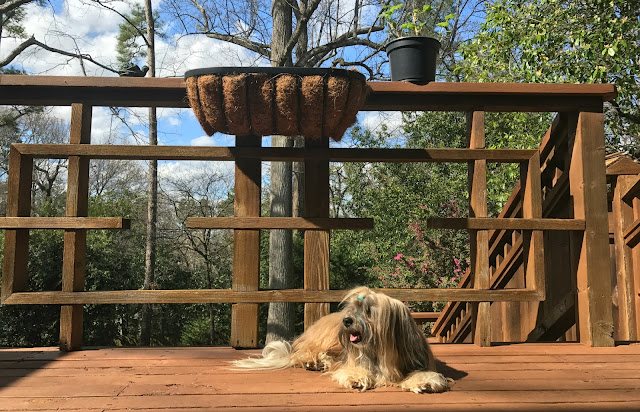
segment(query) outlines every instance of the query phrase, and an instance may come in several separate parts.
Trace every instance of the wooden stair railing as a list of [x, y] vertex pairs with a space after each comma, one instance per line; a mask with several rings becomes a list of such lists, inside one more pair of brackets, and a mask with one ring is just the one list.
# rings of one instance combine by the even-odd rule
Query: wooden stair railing
[[617, 336], [619, 340], [636, 341], [640, 340], [640, 175], [619, 175], [614, 183], [612, 206], [613, 220], [615, 225], [613, 229], [615, 250], [617, 288], [616, 292], [618, 313]]
[[[522, 230], [534, 227], [543, 230], [585, 230], [585, 221], [580, 219], [530, 219], [526, 222], [522, 217], [522, 200], [520, 182], [518, 182], [497, 219], [491, 221], [479, 219], [452, 219], [447, 227], [491, 228], [489, 239], [489, 257], [491, 277], [491, 289], [503, 289], [514, 277], [523, 264], [523, 243]], [[568, 192], [567, 163], [567, 115], [559, 114], [544, 136], [539, 150], [541, 161], [540, 171], [542, 195], [542, 216], [548, 217], [560, 200]], [[467, 310], [468, 302], [449, 302], [443, 310], [440, 318], [433, 326], [431, 333], [443, 342], [454, 343], [469, 341], [470, 323], [472, 319]], [[460, 282], [458, 287], [470, 287], [468, 271]], [[431, 227], [443, 227], [442, 223], [444, 219], [430, 219]], [[560, 301], [559, 306], [566, 307], [568, 298]], [[575, 305], [569, 305], [570, 310]]]

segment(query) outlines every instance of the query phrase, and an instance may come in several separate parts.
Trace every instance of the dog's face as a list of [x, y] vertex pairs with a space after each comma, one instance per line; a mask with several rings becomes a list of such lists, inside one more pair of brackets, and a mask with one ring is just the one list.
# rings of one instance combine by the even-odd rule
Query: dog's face
[[375, 294], [366, 288], [358, 288], [350, 293], [342, 302], [343, 306], [342, 312], [343, 316], [342, 323], [339, 334], [340, 341], [344, 348], [348, 348], [354, 346], [370, 345], [373, 338], [373, 334], [376, 327], [376, 320], [378, 310]]
[[416, 325], [407, 307], [400, 301], [381, 293], [377, 293], [365, 287], [351, 290], [343, 300], [342, 321], [339, 332], [339, 339], [346, 352], [347, 357], [360, 363], [369, 363], [383, 370], [386, 376], [390, 374], [387, 370], [393, 369], [401, 373], [414, 368], [424, 368], [428, 362], [428, 354], [425, 337]]
[[351, 291], [343, 301], [343, 317], [340, 332], [340, 341], [345, 348], [366, 346], [373, 347], [388, 347], [397, 341], [397, 333], [406, 328], [402, 323], [413, 322], [408, 310], [402, 302], [380, 293], [376, 293], [365, 287], [361, 287]]

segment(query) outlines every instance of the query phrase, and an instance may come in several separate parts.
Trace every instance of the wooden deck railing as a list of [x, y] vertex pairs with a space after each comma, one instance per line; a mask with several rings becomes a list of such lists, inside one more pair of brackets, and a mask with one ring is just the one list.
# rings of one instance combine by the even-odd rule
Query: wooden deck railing
[[[238, 136], [234, 148], [90, 145], [92, 106], [126, 106], [187, 107], [184, 82], [180, 79], [39, 77], [2, 75], [0, 79], [0, 104], [72, 105], [70, 145], [11, 145], [6, 221], [0, 222], [6, 231], [1, 303], [8, 304], [61, 304], [61, 347], [67, 351], [81, 347], [83, 303], [232, 303], [232, 347], [255, 347], [257, 343], [257, 302], [305, 302], [305, 326], [328, 312], [328, 302], [340, 301], [343, 291], [329, 289], [329, 232], [333, 229], [365, 229], [371, 226], [371, 219], [329, 219], [329, 162], [460, 162], [469, 164], [470, 219], [430, 222], [437, 227], [471, 230], [471, 264], [474, 289], [382, 289], [387, 294], [406, 301], [472, 301], [475, 343], [486, 346], [491, 340], [490, 301], [538, 301], [545, 300], [543, 230], [573, 230], [576, 235], [572, 272], [577, 278], [581, 341], [598, 347], [614, 344], [604, 325], [611, 323], [610, 286], [600, 275], [608, 265], [608, 254], [600, 252], [604, 243], [608, 244], [608, 231], [601, 226], [601, 216], [606, 214], [606, 186], [604, 180], [604, 129], [602, 121], [603, 102], [616, 96], [612, 85], [563, 85], [432, 83], [423, 87], [405, 83], [368, 83], [372, 91], [363, 110], [401, 110], [464, 111], [468, 113], [468, 149], [330, 149], [327, 140], [306, 140], [304, 148], [261, 148], [259, 136]], [[230, 228], [234, 230], [233, 280], [231, 290], [166, 290], [84, 291], [86, 231], [97, 226], [117, 229], [127, 224], [117, 217], [99, 221], [87, 216], [89, 159], [215, 160], [235, 162], [235, 198], [233, 218], [189, 219], [190, 228]], [[571, 119], [569, 179], [574, 212], [561, 221], [544, 218], [539, 150], [485, 149], [484, 111], [563, 111]], [[259, 268], [259, 229], [279, 228], [304, 229], [304, 290], [258, 290]], [[305, 218], [260, 218], [260, 162], [264, 160], [305, 161], [305, 185], [315, 190], [305, 190]], [[62, 291], [27, 292], [27, 273], [29, 230], [46, 227], [65, 229]], [[30, 218], [31, 174], [34, 158], [69, 158], [66, 218]], [[510, 162], [520, 164], [522, 177], [522, 215], [516, 219], [491, 219], [486, 217], [486, 162]], [[520, 288], [491, 290], [489, 230], [521, 230], [527, 281]]]

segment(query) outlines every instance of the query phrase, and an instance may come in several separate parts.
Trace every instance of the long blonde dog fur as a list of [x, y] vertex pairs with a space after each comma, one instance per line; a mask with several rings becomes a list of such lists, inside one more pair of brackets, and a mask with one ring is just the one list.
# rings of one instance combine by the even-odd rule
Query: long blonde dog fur
[[271, 370], [295, 367], [324, 371], [337, 383], [348, 388], [364, 390], [385, 386], [397, 386], [416, 393], [431, 392], [443, 392], [448, 390], [452, 381], [436, 371], [435, 360], [425, 338], [403, 303], [384, 294], [375, 292], [366, 287], [358, 287], [348, 292], [342, 303], [342, 310], [322, 317], [292, 343], [278, 341], [267, 344], [259, 358], [250, 358], [231, 362], [235, 367], [258, 370]]

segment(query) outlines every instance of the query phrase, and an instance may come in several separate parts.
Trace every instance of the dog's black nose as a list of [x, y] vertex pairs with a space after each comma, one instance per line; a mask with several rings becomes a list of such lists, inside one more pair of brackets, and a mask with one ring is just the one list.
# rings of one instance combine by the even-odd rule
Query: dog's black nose
[[350, 327], [353, 323], [353, 319], [350, 317], [346, 317], [343, 319], [343, 323], [345, 327]]

